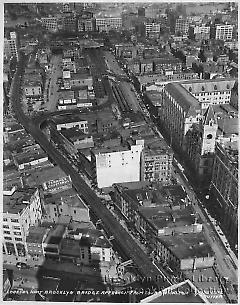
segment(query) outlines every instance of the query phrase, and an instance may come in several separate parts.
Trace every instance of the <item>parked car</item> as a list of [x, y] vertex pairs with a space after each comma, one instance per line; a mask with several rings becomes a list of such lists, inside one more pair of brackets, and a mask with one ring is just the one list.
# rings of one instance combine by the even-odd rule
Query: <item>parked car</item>
[[28, 265], [27, 264], [22, 262], [18, 262], [17, 264], [16, 262], [16, 267], [20, 269], [27, 269], [28, 267]]

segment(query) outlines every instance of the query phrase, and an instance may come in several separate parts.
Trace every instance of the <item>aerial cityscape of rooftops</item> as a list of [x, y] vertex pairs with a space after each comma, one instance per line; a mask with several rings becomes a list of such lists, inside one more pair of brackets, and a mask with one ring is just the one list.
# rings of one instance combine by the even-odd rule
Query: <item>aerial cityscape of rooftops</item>
[[3, 262], [3, 299], [7, 301], [146, 303], [238, 303], [237, 262], [238, 246], [238, 51], [238, 2], [178, 3], [113, 3], [55, 3], [4, 3], [3, 112]]

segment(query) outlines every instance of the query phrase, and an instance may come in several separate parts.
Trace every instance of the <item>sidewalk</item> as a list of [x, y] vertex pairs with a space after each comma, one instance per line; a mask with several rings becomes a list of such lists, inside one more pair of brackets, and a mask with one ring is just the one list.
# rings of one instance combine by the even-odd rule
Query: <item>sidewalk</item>
[[219, 243], [216, 234], [209, 223], [210, 220], [206, 219], [206, 217], [199, 206], [195, 194], [192, 190], [190, 190], [188, 185], [185, 184], [182, 178], [178, 173], [176, 177], [185, 188], [187, 193], [193, 204], [193, 206], [195, 210], [199, 215], [203, 221], [203, 227], [205, 232], [205, 236], [208, 242], [211, 246], [215, 254], [219, 272], [220, 272], [221, 276], [225, 276], [232, 280], [230, 281], [236, 282], [237, 280], [237, 276], [235, 270], [233, 270], [233, 268], [230, 269], [225, 260], [225, 255], [226, 249], [224, 249], [224, 253], [222, 247]]

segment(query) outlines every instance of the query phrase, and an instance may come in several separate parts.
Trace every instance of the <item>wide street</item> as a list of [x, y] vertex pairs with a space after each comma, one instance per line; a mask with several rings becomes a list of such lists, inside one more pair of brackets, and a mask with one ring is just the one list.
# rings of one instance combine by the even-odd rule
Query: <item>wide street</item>
[[119, 65], [112, 53], [108, 51], [104, 51], [104, 59], [108, 68], [108, 70], [112, 72], [114, 74], [121, 76], [126, 76], [125, 72], [122, 69]]
[[61, 55], [54, 55], [51, 57], [50, 64], [50, 70], [47, 74], [47, 76], [45, 90], [44, 95], [45, 93], [45, 103], [43, 107], [43, 109], [45, 109], [52, 112], [56, 110], [56, 106], [58, 101], [58, 90], [57, 79], [62, 76], [62, 71], [61, 66], [62, 60]]

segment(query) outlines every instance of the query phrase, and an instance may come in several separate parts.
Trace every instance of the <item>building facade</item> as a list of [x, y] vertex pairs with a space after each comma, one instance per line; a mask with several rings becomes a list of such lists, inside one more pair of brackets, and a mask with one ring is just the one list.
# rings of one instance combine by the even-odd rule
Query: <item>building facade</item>
[[137, 140], [136, 145], [132, 145], [130, 148], [116, 147], [111, 148], [107, 149], [94, 149], [91, 154], [93, 173], [94, 171], [94, 179], [96, 184], [99, 188], [108, 187], [115, 183], [127, 182], [136, 181], [140, 181], [140, 161], [142, 152], [144, 145], [143, 140]]
[[175, 29], [175, 34], [179, 33], [184, 34], [188, 34], [189, 28], [189, 21], [183, 18], [179, 18], [176, 20]]
[[152, 34], [160, 34], [160, 24], [158, 23], [154, 23], [155, 22], [151, 23], [145, 23], [145, 34], [146, 36], [150, 36]]
[[43, 26], [44, 27], [48, 30], [52, 32], [57, 32], [58, 30], [59, 21], [57, 17], [43, 17], [42, 19], [41, 17], [41, 22]]
[[198, 123], [201, 117], [201, 110], [200, 106], [198, 102], [181, 84], [177, 83], [170, 83], [165, 86], [162, 92], [162, 104], [159, 110], [159, 116], [161, 121], [171, 140], [171, 143], [182, 149], [183, 149], [184, 145], [184, 139], [187, 132], [193, 123]]
[[122, 27], [122, 17], [96, 17], [96, 30], [100, 32], [105, 31], [107, 32], [112, 29], [118, 29]]
[[39, 190], [36, 188], [17, 189], [14, 187], [8, 191], [4, 191], [3, 198], [3, 249], [4, 259], [8, 260], [8, 256], [25, 257], [27, 253], [26, 244], [26, 238], [29, 232], [29, 226], [37, 226], [42, 216], [42, 210], [40, 197]]
[[198, 25], [194, 27], [194, 36], [195, 40], [209, 40], [210, 38], [210, 26]]
[[193, 96], [198, 100], [201, 106], [201, 109], [207, 109], [210, 104], [214, 105], [223, 104], [229, 104], [231, 99], [232, 88], [233, 88], [236, 81], [237, 80], [231, 79], [227, 79], [223, 79], [201, 80], [191, 81], [182, 83], [181, 85]]
[[211, 36], [213, 39], [227, 41], [232, 39], [233, 31], [233, 25], [227, 24], [216, 24], [218, 25], [213, 26], [212, 30], [212, 34]]
[[141, 180], [146, 181], [157, 181], [165, 183], [170, 183], [172, 172], [172, 167], [173, 153], [170, 148], [163, 148], [153, 149], [151, 148], [150, 150], [146, 149], [144, 149], [142, 154], [141, 173]]
[[4, 38], [4, 53], [9, 57], [13, 56], [14, 57], [18, 60], [19, 59], [19, 55], [18, 46], [17, 36], [16, 32], [10, 32], [9, 34], [9, 38]]
[[213, 173], [210, 188], [210, 199], [217, 203], [217, 207], [221, 213], [219, 213], [220, 220], [223, 227], [226, 232], [230, 242], [236, 249], [238, 241], [237, 231], [238, 233], [238, 186], [238, 147], [237, 142], [229, 142], [224, 144], [218, 143], [216, 145], [216, 153], [214, 163]]

